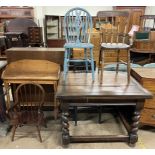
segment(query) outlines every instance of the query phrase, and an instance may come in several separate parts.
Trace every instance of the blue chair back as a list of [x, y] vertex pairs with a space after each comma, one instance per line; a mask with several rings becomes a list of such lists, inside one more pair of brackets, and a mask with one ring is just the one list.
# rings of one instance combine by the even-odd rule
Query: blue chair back
[[64, 21], [64, 26], [65, 38], [67, 43], [89, 43], [90, 39], [90, 33], [92, 29], [92, 18], [90, 14], [86, 10], [82, 8], [76, 7], [71, 9], [65, 14]]

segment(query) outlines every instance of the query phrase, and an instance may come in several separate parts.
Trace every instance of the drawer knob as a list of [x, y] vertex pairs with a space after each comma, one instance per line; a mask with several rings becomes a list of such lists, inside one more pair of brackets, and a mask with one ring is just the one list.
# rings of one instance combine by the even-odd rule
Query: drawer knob
[[153, 117], [151, 118], [155, 119], [155, 114], [151, 116]]

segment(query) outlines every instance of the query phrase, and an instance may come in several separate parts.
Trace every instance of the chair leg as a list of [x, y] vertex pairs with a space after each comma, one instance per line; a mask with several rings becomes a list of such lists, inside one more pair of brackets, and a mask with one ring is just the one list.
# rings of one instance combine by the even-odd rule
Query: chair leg
[[[57, 120], [58, 114], [58, 107], [56, 97], [54, 97], [54, 119]], [[55, 91], [56, 93], [56, 90]]]
[[40, 133], [40, 128], [38, 124], [37, 126], [36, 126], [39, 137], [40, 142], [42, 142], [41, 134]]
[[12, 141], [14, 141], [15, 132], [17, 127], [15, 124], [12, 129]]
[[101, 84], [103, 80], [103, 76], [104, 66], [104, 52], [102, 48], [101, 50], [101, 73], [100, 78], [100, 82]]
[[99, 56], [98, 69], [98, 74], [99, 72], [99, 67], [101, 67], [101, 55], [102, 57], [101, 52], [102, 54], [101, 47], [99, 52]]
[[88, 72], [88, 67], [87, 54], [87, 49], [84, 49], [84, 56], [86, 69], [86, 72]]
[[67, 69], [68, 71], [67, 67], [68, 69], [68, 52], [66, 48], [65, 50], [64, 63], [64, 76], [66, 80]]
[[45, 119], [44, 115], [41, 121], [41, 124], [46, 128], [47, 128], [46, 117]]
[[56, 107], [58, 106], [54, 107], [54, 119], [57, 120], [58, 116], [58, 107]]
[[117, 64], [116, 69], [116, 74], [118, 74], [119, 67], [119, 63], [120, 59], [119, 61], [120, 54], [120, 50], [117, 50], [117, 62], [116, 66]]
[[127, 78], [129, 84], [130, 81], [130, 50], [128, 48], [127, 53]]
[[90, 51], [90, 55], [91, 63], [92, 77], [93, 82], [95, 80], [94, 69], [94, 64], [93, 53], [93, 49], [91, 47]]

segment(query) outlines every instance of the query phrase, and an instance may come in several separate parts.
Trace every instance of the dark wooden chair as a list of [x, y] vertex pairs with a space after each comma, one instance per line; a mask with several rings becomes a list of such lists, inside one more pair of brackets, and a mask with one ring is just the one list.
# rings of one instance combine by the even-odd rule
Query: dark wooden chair
[[24, 125], [34, 125], [36, 126], [39, 137], [40, 142], [42, 142], [42, 140], [40, 132], [40, 126], [44, 124], [46, 128], [46, 124], [44, 116], [42, 109], [43, 103], [44, 105], [45, 92], [42, 86], [38, 84], [34, 83], [23, 83], [18, 86], [15, 92], [15, 101], [14, 105], [10, 108], [9, 108], [8, 112], [10, 120], [11, 125], [13, 126], [12, 131], [12, 141], [14, 141], [15, 132], [18, 126], [19, 127], [20, 127]]

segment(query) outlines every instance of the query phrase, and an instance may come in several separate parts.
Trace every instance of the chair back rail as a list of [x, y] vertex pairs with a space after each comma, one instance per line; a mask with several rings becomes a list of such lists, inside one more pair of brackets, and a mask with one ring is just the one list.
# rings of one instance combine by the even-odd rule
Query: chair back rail
[[90, 37], [92, 26], [92, 18], [90, 14], [84, 9], [82, 8], [78, 8], [78, 7], [70, 10], [65, 14], [64, 21], [64, 30], [67, 44], [68, 43], [89, 43], [90, 41]]
[[100, 11], [97, 13], [98, 21], [99, 19], [100, 30], [102, 33], [101, 42], [110, 43], [124, 43], [128, 42], [127, 32], [129, 23], [129, 12], [127, 11]]

